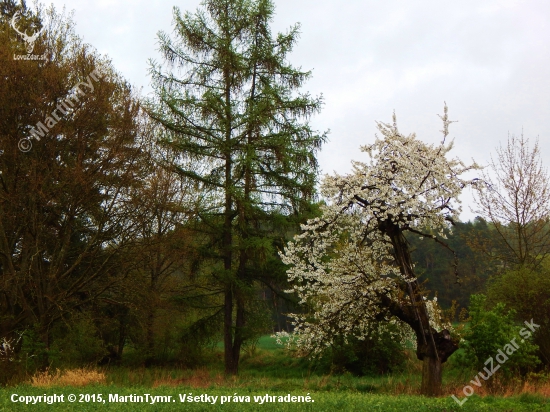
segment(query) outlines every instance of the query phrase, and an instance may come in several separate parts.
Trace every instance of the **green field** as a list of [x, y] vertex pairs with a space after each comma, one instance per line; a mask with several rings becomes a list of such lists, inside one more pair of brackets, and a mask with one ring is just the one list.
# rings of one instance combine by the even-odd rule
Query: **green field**
[[[148, 368], [126, 365], [101, 369], [105, 376], [105, 384], [80, 387], [62, 386], [42, 388], [24, 384], [16, 384], [0, 389], [0, 411], [61, 411], [68, 410], [91, 411], [170, 411], [174, 410], [197, 411], [333, 411], [439, 411], [443, 412], [460, 411], [550, 411], [550, 399], [538, 395], [524, 394], [508, 398], [489, 396], [480, 397], [475, 394], [460, 407], [450, 396], [438, 398], [426, 398], [417, 395], [420, 385], [419, 363], [413, 359], [408, 369], [399, 374], [380, 376], [354, 376], [348, 373], [342, 374], [327, 373], [322, 364], [295, 357], [275, 344], [273, 339], [265, 335], [251, 348], [243, 353], [242, 367], [238, 378], [225, 378], [219, 352], [214, 350], [208, 368], [191, 369], [175, 368]], [[450, 394], [453, 388], [462, 388], [470, 379], [469, 371], [462, 375], [454, 369], [446, 367], [444, 389]], [[36, 398], [29, 398], [30, 404], [25, 403], [26, 397], [50, 396], [63, 395], [62, 402], [50, 404], [44, 402], [32, 403]], [[200, 397], [192, 402], [187, 400], [187, 396]], [[76, 395], [75, 402], [69, 402], [68, 396]], [[162, 396], [153, 405], [152, 396]], [[266, 395], [276, 398], [266, 399]], [[180, 395], [186, 397], [183, 402]]]
[[[120, 388], [112, 386], [95, 386], [84, 389], [72, 388], [50, 388], [46, 390], [25, 386], [0, 389], [0, 411], [61, 411], [70, 410], [93, 411], [166, 411], [174, 410], [205, 411], [219, 410], [236, 411], [257, 411], [261, 410], [278, 411], [314, 411], [318, 412], [351, 411], [478, 411], [550, 411], [550, 403], [541, 398], [530, 396], [522, 396], [515, 398], [471, 397], [461, 408], [450, 398], [429, 399], [417, 396], [393, 396], [352, 392], [317, 392], [309, 393], [313, 402], [304, 403], [281, 402], [262, 402], [254, 396], [265, 398], [266, 392], [247, 390], [236, 391], [217, 388], [208, 389], [170, 388], [166, 387], [148, 388]], [[64, 401], [52, 404], [42, 403], [33, 404], [15, 403], [10, 400], [13, 394], [20, 396], [63, 395]], [[191, 395], [195, 397], [203, 395], [202, 402], [180, 402], [180, 395]], [[146, 398], [145, 394], [152, 396], [164, 396], [164, 402], [152, 404], [145, 402]], [[269, 391], [269, 395], [289, 398], [287, 392]], [[123, 402], [108, 401], [115, 394], [126, 397]], [[76, 395], [76, 400], [73, 404], [66, 398], [71, 394]], [[292, 396], [305, 396], [306, 392], [293, 392]], [[135, 395], [142, 396], [144, 402], [131, 402], [139, 399]], [[216, 397], [215, 404], [211, 397], [207, 403], [205, 396]], [[234, 395], [241, 397], [240, 401], [234, 402]], [[102, 395], [103, 402], [98, 402], [98, 394]], [[97, 402], [91, 401], [95, 393]], [[220, 404], [224, 395], [226, 402]], [[87, 402], [84, 394], [90, 395]]]

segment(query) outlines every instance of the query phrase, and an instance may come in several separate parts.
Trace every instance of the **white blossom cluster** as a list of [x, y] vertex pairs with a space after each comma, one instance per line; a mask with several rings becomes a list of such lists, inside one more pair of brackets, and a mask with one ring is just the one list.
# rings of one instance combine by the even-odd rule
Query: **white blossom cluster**
[[0, 361], [11, 361], [11, 362], [15, 361], [15, 347], [19, 342], [21, 340], [22, 334], [20, 334], [18, 339], [13, 338], [11, 339], [4, 337], [0, 340]]
[[[403, 292], [404, 283], [416, 280], [412, 266], [407, 274], [397, 264], [391, 240], [380, 226], [387, 224], [401, 232], [409, 231], [422, 236], [423, 232], [436, 233], [441, 238], [445, 238], [443, 230], [460, 211], [457, 198], [462, 189], [473, 182], [459, 178], [465, 172], [479, 167], [475, 165], [466, 166], [458, 159], [446, 159], [453, 142], [445, 144], [449, 123], [446, 106], [442, 119], [444, 140], [438, 145], [429, 145], [418, 140], [414, 134], [404, 136], [398, 132], [394, 113], [393, 124], [377, 123], [382, 137], [377, 136], [374, 144], [360, 147], [371, 158], [368, 163], [354, 161], [352, 174], [325, 176], [321, 191], [327, 203], [321, 207], [322, 217], [309, 220], [281, 255], [284, 263], [290, 266], [287, 272], [290, 282], [301, 303], [309, 309], [306, 315], [293, 314], [296, 336], [279, 335], [279, 340], [294, 344], [310, 353], [318, 353], [332, 344], [335, 337], [355, 335], [361, 339], [367, 338], [374, 328], [384, 328], [388, 322], [398, 323], [400, 332], [396, 339], [414, 341], [412, 329], [391, 315], [387, 306], [388, 300], [401, 304], [411, 303]], [[432, 327], [441, 331], [440, 315], [436, 301], [426, 300], [426, 307]]]
[[437, 301], [437, 297], [435, 296], [431, 300], [424, 297], [425, 304], [428, 314], [430, 321], [430, 326], [439, 332], [444, 329], [448, 330], [452, 335], [456, 332], [451, 322], [444, 319], [443, 315], [442, 310]]

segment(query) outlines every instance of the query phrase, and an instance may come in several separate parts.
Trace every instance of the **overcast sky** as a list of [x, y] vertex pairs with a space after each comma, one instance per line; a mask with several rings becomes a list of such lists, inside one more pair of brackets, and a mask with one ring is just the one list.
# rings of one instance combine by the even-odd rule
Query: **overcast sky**
[[[274, 34], [300, 22], [302, 35], [289, 60], [294, 65], [313, 72], [313, 76], [303, 89], [314, 95], [323, 94], [325, 103], [322, 113], [312, 119], [312, 125], [320, 131], [330, 129], [329, 142], [324, 146], [319, 159], [323, 173], [348, 173], [351, 159], [363, 160], [366, 156], [358, 151], [359, 145], [373, 142], [377, 121], [390, 122], [394, 109], [401, 133], [416, 132], [419, 139], [434, 143], [441, 141], [441, 122], [437, 115], [442, 113], [444, 100], [448, 103], [450, 119], [459, 121], [451, 126], [450, 133], [455, 140], [455, 148], [451, 153], [467, 162], [473, 159], [485, 166], [500, 143], [505, 144], [508, 134], [523, 135], [533, 140], [538, 137], [545, 164], [550, 163], [550, 4], [547, 0], [464, 0], [458, 1], [426, 0], [344, 0], [275, 0], [276, 14], [272, 26]], [[136, 87], [143, 87], [143, 95], [150, 93], [147, 59], [160, 60], [157, 43], [157, 31], [172, 32], [172, 9], [175, 5], [183, 11], [196, 11], [200, 4], [200, 0], [56, 0], [52, 2], [59, 12], [65, 4], [68, 11], [73, 10], [77, 33], [101, 53], [109, 56], [116, 68]], [[468, 220], [475, 216], [469, 209], [472, 197], [465, 194], [462, 220]]]

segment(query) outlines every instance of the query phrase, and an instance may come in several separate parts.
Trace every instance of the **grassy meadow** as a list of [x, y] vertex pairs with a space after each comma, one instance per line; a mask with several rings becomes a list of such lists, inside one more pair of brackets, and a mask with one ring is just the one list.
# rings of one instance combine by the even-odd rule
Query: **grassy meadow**
[[[132, 366], [59, 370], [40, 373], [0, 389], [0, 411], [80, 410], [85, 411], [167, 411], [174, 410], [205, 411], [216, 410], [239, 411], [409, 411], [550, 411], [550, 384], [546, 379], [532, 380], [527, 382], [503, 385], [496, 381], [489, 387], [476, 388], [476, 393], [460, 406], [449, 396], [455, 394], [460, 400], [465, 399], [462, 390], [476, 372], [458, 370], [450, 362], [444, 374], [444, 390], [447, 395], [440, 398], [426, 398], [418, 395], [420, 384], [420, 362], [411, 359], [402, 373], [383, 376], [359, 377], [348, 374], [326, 373], [326, 365], [291, 356], [288, 352], [276, 346], [273, 339], [266, 336], [243, 353], [242, 368], [237, 378], [224, 378], [221, 353], [213, 350], [209, 364], [216, 367], [192, 369], [147, 368]], [[32, 404], [34, 398], [28, 398], [31, 404], [25, 404], [25, 397], [51, 396], [62, 395], [64, 402], [49, 404], [42, 402]], [[76, 395], [75, 403], [67, 401], [70, 394]], [[301, 397], [302, 402], [293, 402], [291, 396]], [[13, 397], [23, 402], [11, 402]]]

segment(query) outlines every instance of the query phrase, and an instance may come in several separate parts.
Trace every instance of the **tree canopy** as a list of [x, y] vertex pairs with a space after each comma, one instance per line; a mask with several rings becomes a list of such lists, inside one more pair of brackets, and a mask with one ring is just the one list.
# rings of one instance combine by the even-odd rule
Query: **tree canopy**
[[[121, 249], [133, 241], [137, 221], [132, 202], [145, 173], [146, 157], [136, 138], [139, 133], [139, 104], [130, 86], [115, 72], [114, 68], [74, 34], [71, 21], [51, 8], [35, 15], [24, 7], [17, 9], [41, 21], [48, 15], [49, 24], [42, 40], [34, 49], [47, 57], [42, 61], [17, 61], [12, 58], [15, 48], [22, 46], [9, 37], [8, 16], [2, 16], [0, 31], [0, 101], [0, 142], [2, 149], [0, 164], [0, 268], [2, 283], [0, 294], [0, 335], [9, 335], [27, 328], [36, 328], [45, 348], [50, 346], [52, 325], [92, 302], [105, 291], [121, 273], [121, 262], [116, 258]], [[45, 121], [50, 130], [42, 131], [42, 139], [32, 139], [33, 147], [17, 145], [23, 140], [30, 142], [35, 125]], [[77, 90], [84, 84], [90, 88], [88, 93]]]

